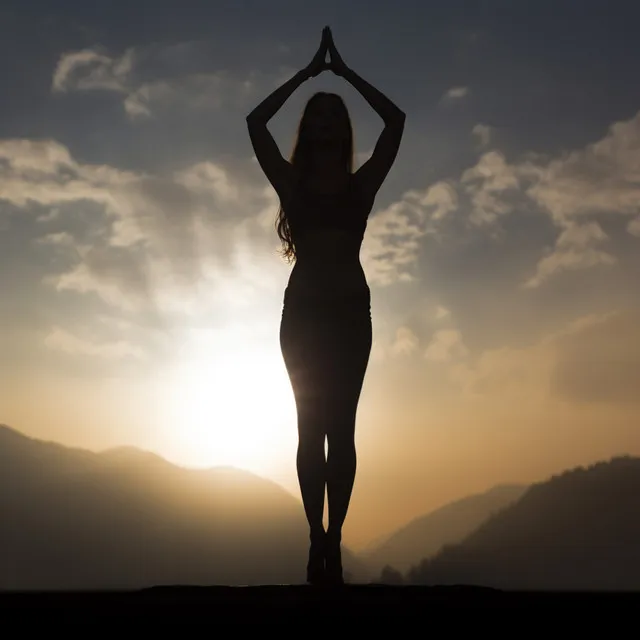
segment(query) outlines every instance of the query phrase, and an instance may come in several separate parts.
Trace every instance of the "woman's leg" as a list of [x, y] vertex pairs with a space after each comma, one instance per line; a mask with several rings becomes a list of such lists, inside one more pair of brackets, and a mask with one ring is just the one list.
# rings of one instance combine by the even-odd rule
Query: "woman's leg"
[[355, 430], [357, 409], [372, 346], [372, 331], [370, 310], [359, 305], [343, 314], [341, 327], [336, 329], [340, 339], [335, 346], [327, 428], [328, 453], [327, 462], [327, 484], [329, 511], [327, 570], [333, 574], [331, 578], [341, 581], [342, 575], [340, 548], [342, 529], [347, 513], [355, 478], [357, 461], [355, 443]]
[[309, 525], [312, 540], [324, 537], [323, 517], [326, 482], [326, 458], [325, 454], [326, 422], [323, 415], [324, 408], [323, 404], [322, 381], [318, 375], [324, 369], [318, 365], [322, 350], [308, 312], [291, 306], [284, 309], [280, 332], [281, 349], [296, 401], [298, 431], [297, 470], [304, 508]]
[[337, 419], [330, 427], [328, 438], [327, 475], [327, 487], [329, 511], [328, 531], [332, 537], [340, 539], [342, 527], [346, 517], [356, 474], [357, 460], [355, 444], [355, 418], [347, 420], [345, 412], [340, 417], [340, 423]]
[[303, 407], [298, 413], [298, 445], [296, 461], [297, 471], [305, 512], [310, 529], [311, 540], [320, 539], [324, 534], [323, 518], [326, 481], [325, 435], [324, 426], [309, 411], [307, 407]]
[[340, 326], [336, 327], [337, 340], [333, 346], [332, 371], [328, 375], [330, 382], [327, 423], [328, 456], [327, 461], [327, 484], [329, 507], [329, 529], [335, 536], [339, 537], [347, 513], [356, 472], [355, 430], [357, 409], [372, 346], [372, 328], [369, 308], [358, 304], [342, 311], [340, 318]]

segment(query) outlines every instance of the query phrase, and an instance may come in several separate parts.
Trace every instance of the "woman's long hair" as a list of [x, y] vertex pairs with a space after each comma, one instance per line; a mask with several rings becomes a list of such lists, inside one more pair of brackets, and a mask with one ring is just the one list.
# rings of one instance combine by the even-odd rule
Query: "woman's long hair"
[[[299, 123], [292, 153], [290, 157], [290, 161], [294, 168], [294, 174], [297, 180], [308, 171], [310, 157], [313, 144], [306, 134], [307, 115], [311, 106], [319, 99], [325, 97], [330, 97], [339, 101], [344, 111], [344, 117], [347, 124], [347, 136], [346, 143], [343, 148], [343, 155], [342, 159], [349, 173], [353, 173], [353, 156], [354, 150], [353, 131], [348, 111], [343, 99], [337, 94], [325, 92], [317, 92], [307, 101]], [[296, 257], [296, 251], [287, 214], [280, 203], [276, 221], [276, 228], [283, 247], [280, 253], [290, 264]]]

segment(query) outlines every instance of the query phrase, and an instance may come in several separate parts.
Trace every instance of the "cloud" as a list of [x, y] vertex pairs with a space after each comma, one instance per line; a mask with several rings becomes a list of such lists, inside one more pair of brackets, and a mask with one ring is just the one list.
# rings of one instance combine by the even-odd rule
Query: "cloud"
[[41, 215], [36, 218], [37, 222], [46, 223], [50, 222], [59, 218], [60, 214], [60, 208], [53, 207], [45, 213]]
[[127, 82], [134, 63], [134, 49], [129, 49], [119, 57], [112, 57], [103, 52], [93, 49], [86, 49], [78, 51], [64, 53], [60, 58], [54, 71], [52, 82], [52, 91], [57, 92], [98, 90], [121, 92], [128, 92]]
[[491, 138], [492, 129], [490, 126], [478, 123], [473, 127], [472, 131], [472, 135], [476, 136], [478, 139], [481, 147], [488, 146], [490, 142]]
[[126, 205], [118, 198], [119, 190], [125, 189], [140, 180], [140, 175], [130, 172], [121, 171], [108, 166], [84, 165], [77, 163], [71, 156], [67, 148], [52, 140], [39, 140], [16, 139], [0, 141], [0, 175], [0, 198], [20, 208], [24, 208], [31, 204], [50, 206], [82, 201], [92, 201], [106, 207], [110, 213], [125, 215]]
[[[44, 174], [63, 168], [75, 168], [76, 164], [65, 147], [52, 141], [34, 141], [26, 139], [5, 139], [0, 142], [0, 159], [10, 164], [12, 169], [16, 171]], [[6, 193], [4, 188], [2, 194]]]
[[462, 339], [462, 335], [458, 330], [452, 329], [444, 329], [436, 331], [424, 354], [426, 359], [433, 362], [447, 363], [467, 356], [469, 352]]
[[630, 221], [627, 227], [628, 232], [633, 235], [640, 237], [640, 216]]
[[52, 233], [36, 238], [36, 242], [39, 244], [65, 247], [70, 247], [74, 245], [75, 241], [73, 237], [70, 233], [64, 231], [62, 232]]
[[551, 374], [550, 386], [553, 394], [566, 400], [590, 404], [594, 403], [635, 404], [640, 403], [640, 314], [637, 309], [608, 314], [599, 321], [585, 324], [577, 330], [568, 333], [557, 341], [557, 358]]
[[409, 355], [413, 353], [417, 350], [419, 344], [419, 340], [415, 333], [409, 328], [403, 326], [398, 328], [396, 333], [395, 340], [390, 348], [391, 355], [396, 356]]
[[538, 263], [535, 275], [525, 282], [523, 286], [529, 288], [535, 288], [553, 275], [564, 270], [573, 270], [589, 268], [599, 265], [611, 265], [616, 264], [617, 260], [615, 256], [592, 246], [604, 242], [609, 239], [597, 222], [590, 222], [585, 224], [571, 223], [564, 229], [556, 241], [555, 249]]
[[[627, 226], [628, 233], [640, 236], [640, 118], [640, 111], [632, 120], [613, 124], [606, 136], [596, 143], [554, 159], [530, 153], [518, 161], [509, 162], [502, 152], [495, 150], [484, 152], [475, 164], [464, 171], [458, 180], [442, 180], [422, 190], [411, 189], [386, 208], [371, 215], [363, 244], [362, 261], [370, 281], [380, 287], [417, 280], [418, 260], [426, 237], [443, 238], [443, 223], [460, 220], [466, 215], [467, 231], [486, 230], [493, 237], [499, 237], [501, 220], [514, 213], [525, 212], [548, 218], [558, 230], [555, 246], [539, 259], [532, 274], [523, 281], [523, 288], [537, 288], [559, 273], [615, 265], [618, 261], [615, 244], [603, 230], [600, 219], [613, 216], [634, 216]], [[474, 131], [480, 135], [486, 135], [485, 125], [476, 125]], [[454, 230], [457, 235], [463, 231], [458, 225]]]
[[404, 193], [401, 199], [385, 209], [370, 216], [362, 250], [362, 263], [371, 282], [384, 287], [399, 282], [409, 282], [414, 280], [421, 237], [436, 232], [435, 224], [457, 208], [457, 196], [452, 186], [444, 181], [434, 184], [424, 190], [410, 190]]
[[448, 182], [440, 181], [431, 186], [423, 193], [410, 191], [406, 197], [415, 197], [418, 204], [423, 207], [425, 216], [432, 221], [438, 221], [443, 219], [450, 213], [456, 210], [458, 203], [457, 195], [455, 190]]
[[44, 342], [47, 347], [53, 350], [60, 351], [73, 355], [80, 356], [87, 356], [110, 360], [119, 360], [130, 357], [138, 359], [144, 358], [144, 353], [142, 349], [123, 340], [115, 342], [106, 342], [98, 343], [87, 340], [74, 335], [62, 328], [58, 327], [54, 327], [45, 338]]
[[506, 201], [504, 197], [505, 192], [520, 190], [520, 180], [516, 168], [507, 163], [503, 154], [497, 151], [491, 151], [484, 154], [475, 166], [463, 172], [460, 181], [461, 185], [469, 196], [471, 201], [471, 211], [469, 217], [472, 224], [480, 226], [494, 224], [499, 217], [509, 213], [513, 210], [512, 204]]
[[553, 400], [585, 404], [602, 403], [621, 405], [640, 402], [640, 397], [637, 392], [640, 387], [640, 315], [637, 310], [629, 309], [577, 317], [557, 330], [549, 333], [531, 344], [519, 347], [503, 347], [484, 350], [475, 357], [449, 363], [447, 373], [449, 382], [459, 389], [466, 398], [498, 396], [505, 402], [510, 398], [530, 399], [538, 403]]
[[548, 396], [548, 383], [553, 361], [552, 351], [546, 344], [542, 343], [527, 347], [503, 347], [485, 350], [473, 361], [467, 360], [451, 364], [447, 372], [449, 381], [462, 392], [463, 396], [467, 398], [498, 396], [505, 402], [507, 396], [534, 397], [540, 400]]
[[80, 260], [68, 271], [45, 276], [44, 283], [51, 286], [58, 291], [71, 291], [96, 294], [106, 303], [127, 311], [136, 311], [144, 308], [150, 300], [152, 290], [146, 257], [143, 252], [135, 252], [122, 248], [104, 247], [82, 247], [79, 252]]
[[[56, 93], [98, 90], [115, 92], [123, 95], [123, 109], [132, 121], [136, 121], [151, 118], [168, 110], [195, 111], [217, 110], [224, 105], [238, 107], [262, 84], [269, 86], [273, 85], [274, 74], [268, 75], [252, 72], [240, 78], [222, 69], [211, 72], [187, 71], [184, 64], [185, 60], [194, 66], [193, 53], [195, 43], [181, 43], [170, 47], [131, 48], [119, 56], [112, 56], [97, 48], [64, 53], [60, 58], [53, 75], [52, 90]], [[287, 79], [293, 75], [293, 71], [281, 68], [274, 75], [279, 79]]]
[[[106, 303], [130, 310], [161, 302], [173, 306], [176, 298], [183, 300], [190, 286], [196, 296], [195, 288], [206, 270], [231, 269], [240, 242], [247, 242], [246, 233], [253, 232], [253, 240], [260, 241], [264, 221], [258, 219], [272, 202], [267, 196], [263, 186], [256, 187], [214, 162], [199, 163], [164, 176], [119, 170], [105, 165], [90, 165], [77, 162], [63, 145], [51, 140], [2, 140], [0, 144], [0, 198], [29, 213], [34, 205], [53, 208], [61, 213], [48, 220], [59, 228], [54, 234], [41, 236], [38, 245], [66, 248], [72, 265], [66, 272], [49, 274], [44, 282], [59, 291], [68, 290], [97, 294]], [[90, 228], [90, 238], [76, 238], [77, 228], [64, 228], [68, 213], [77, 212], [80, 207]], [[275, 219], [275, 207], [270, 215]]]
[[442, 306], [438, 305], [436, 309], [435, 316], [436, 319], [439, 320], [450, 316], [450, 311], [446, 308]]
[[441, 102], [444, 103], [460, 100], [465, 97], [469, 95], [470, 91], [469, 87], [463, 86], [455, 86], [457, 87], [452, 87], [445, 92], [441, 98]]
[[224, 104], [236, 102], [248, 92], [248, 87], [241, 82], [235, 81], [223, 72], [207, 74], [192, 74], [182, 78], [166, 79], [151, 82], [143, 83], [128, 95], [124, 101], [124, 110], [133, 119], [153, 116], [153, 110], [179, 109], [194, 111], [213, 109], [218, 109]]
[[[558, 230], [554, 247], [541, 256], [530, 275], [521, 283], [524, 288], [537, 288], [560, 273], [615, 265], [618, 261], [615, 244], [604, 231], [600, 220], [614, 215], [633, 216], [626, 228], [630, 234], [640, 236], [640, 111], [632, 120], [613, 124], [603, 139], [580, 150], [552, 159], [529, 152], [521, 161], [509, 162], [502, 152], [494, 150], [483, 153], [476, 164], [463, 171], [458, 180], [442, 180], [422, 190], [411, 189], [386, 208], [371, 215], [361, 254], [363, 265], [371, 282], [382, 287], [417, 280], [418, 261], [426, 236], [443, 242], [445, 223], [456, 222], [451, 228], [458, 238], [465, 231], [486, 230], [494, 239], [502, 233], [501, 220], [518, 212], [547, 217]], [[465, 230], [458, 226], [464, 215], [468, 224]], [[485, 135], [484, 125], [477, 125], [475, 131]]]
[[[615, 255], [593, 247], [608, 239], [593, 217], [607, 218], [613, 216], [637, 216], [640, 208], [640, 112], [630, 120], [613, 124], [605, 137], [581, 150], [570, 153], [545, 165], [529, 163], [521, 167], [520, 171], [536, 177], [526, 192], [550, 217], [553, 223], [561, 229], [554, 253], [541, 259], [535, 274], [525, 285], [536, 286], [551, 275], [564, 269], [576, 269], [615, 264]], [[633, 220], [626, 227], [632, 235], [637, 229]]]
[[420, 245], [419, 240], [425, 233], [420, 211], [410, 202], [399, 202], [370, 217], [361, 253], [363, 266], [371, 283], [386, 287], [397, 282], [408, 282], [414, 280], [414, 272]]
[[554, 222], [562, 226], [574, 219], [595, 214], [616, 215], [638, 215], [640, 198], [640, 111], [631, 120], [614, 123], [605, 137], [581, 150], [572, 152], [545, 165], [529, 163], [521, 169], [535, 175], [536, 179], [528, 189], [528, 195], [548, 212]]
[[232, 178], [228, 171], [220, 165], [209, 161], [203, 161], [190, 166], [186, 169], [179, 171], [175, 174], [176, 181], [195, 193], [210, 195], [218, 199], [225, 204], [239, 201], [241, 194], [238, 182]]

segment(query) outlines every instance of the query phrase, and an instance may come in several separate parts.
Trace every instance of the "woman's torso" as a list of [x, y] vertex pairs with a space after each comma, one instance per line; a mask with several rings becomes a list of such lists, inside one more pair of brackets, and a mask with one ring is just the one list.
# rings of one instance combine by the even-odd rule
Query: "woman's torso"
[[360, 251], [369, 213], [374, 202], [367, 197], [354, 178], [354, 174], [349, 174], [344, 182], [322, 187], [300, 182], [293, 190], [288, 202], [284, 203], [296, 251], [296, 260], [287, 285], [287, 295], [323, 298], [341, 298], [368, 292], [368, 284], [360, 260]]

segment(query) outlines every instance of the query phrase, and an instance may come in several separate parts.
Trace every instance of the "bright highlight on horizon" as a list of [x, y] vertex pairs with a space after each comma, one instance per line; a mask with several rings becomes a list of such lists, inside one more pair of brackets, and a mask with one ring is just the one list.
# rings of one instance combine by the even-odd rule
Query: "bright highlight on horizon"
[[158, 400], [167, 407], [174, 444], [191, 466], [209, 466], [220, 465], [233, 466], [256, 472], [263, 472], [282, 463], [283, 454], [297, 438], [294, 400], [289, 381], [279, 351], [254, 344], [244, 345], [222, 338], [217, 346], [194, 342], [180, 361], [173, 367], [165, 385], [167, 396]]

